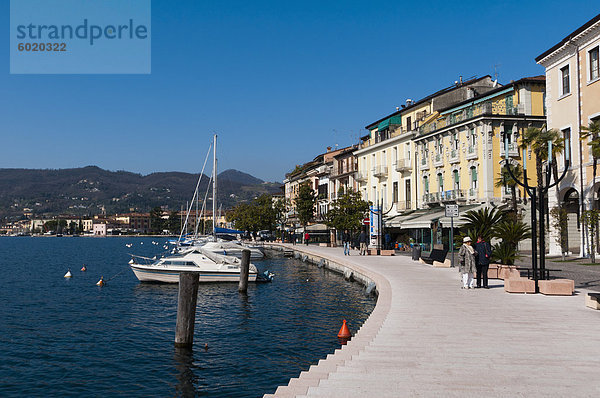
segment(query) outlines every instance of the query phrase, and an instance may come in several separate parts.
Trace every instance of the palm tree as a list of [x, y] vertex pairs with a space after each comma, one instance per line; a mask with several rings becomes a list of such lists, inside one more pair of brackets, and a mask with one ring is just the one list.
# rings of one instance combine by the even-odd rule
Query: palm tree
[[600, 121], [591, 121], [588, 126], [581, 126], [580, 139], [582, 140], [590, 138], [588, 144], [591, 148], [592, 155], [593, 159], [593, 180], [592, 187], [595, 182], [597, 173], [597, 164], [600, 157]]
[[[545, 125], [540, 128], [532, 127], [527, 128], [522, 138], [520, 146], [522, 150], [530, 147], [536, 158], [536, 173], [538, 186], [543, 182], [543, 162], [548, 159], [548, 142], [552, 142], [552, 154], [554, 159], [564, 152], [564, 138], [561, 137], [561, 133], [555, 129], [548, 130]], [[557, 161], [553, 162], [553, 168], [556, 167], [555, 179], [557, 176]]]
[[495, 187], [499, 188], [508, 187], [511, 189], [512, 212], [517, 216], [517, 202], [516, 189], [517, 185], [516, 181], [512, 178], [509, 172], [508, 167], [510, 167], [510, 170], [514, 176], [517, 180], [521, 180], [523, 173], [522, 167], [518, 163], [516, 166], [512, 165], [504, 165], [501, 170], [499, 175], [495, 182]]
[[465, 230], [472, 239], [476, 239], [479, 235], [489, 242], [494, 235], [494, 226], [504, 220], [507, 214], [494, 208], [486, 208], [476, 210], [478, 211], [472, 210], [468, 211], [462, 216], [462, 220], [465, 221], [461, 229]]

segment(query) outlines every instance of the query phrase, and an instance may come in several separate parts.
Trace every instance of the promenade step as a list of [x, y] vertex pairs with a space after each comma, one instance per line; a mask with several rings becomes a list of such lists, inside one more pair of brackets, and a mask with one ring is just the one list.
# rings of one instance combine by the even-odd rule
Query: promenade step
[[328, 260], [344, 262], [350, 267], [357, 267], [353, 272], [369, 272], [378, 285], [379, 295], [376, 308], [348, 345], [328, 356], [289, 382], [289, 388], [278, 390], [275, 396], [358, 398], [385, 397], [594, 397], [600, 395], [600, 379], [596, 375], [600, 365], [600, 334], [592, 332], [600, 329], [598, 312], [584, 309], [581, 296], [556, 297], [537, 294], [505, 294], [502, 282], [491, 281], [491, 289], [460, 290], [459, 272], [455, 269], [425, 267], [401, 255], [392, 257], [374, 256], [343, 256], [340, 248], [310, 248], [313, 256], [327, 256]]

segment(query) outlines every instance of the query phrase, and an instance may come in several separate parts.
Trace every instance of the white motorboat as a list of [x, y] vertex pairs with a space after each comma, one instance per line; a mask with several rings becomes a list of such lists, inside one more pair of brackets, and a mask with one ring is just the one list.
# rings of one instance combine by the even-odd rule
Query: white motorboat
[[[142, 282], [179, 283], [179, 273], [185, 271], [192, 271], [199, 272], [199, 282], [238, 282], [240, 278], [241, 260], [236, 257], [222, 255], [209, 252], [199, 247], [192, 247], [182, 252], [161, 258], [153, 262], [150, 259], [138, 256], [133, 256], [129, 264], [136, 277]], [[255, 282], [257, 278], [257, 268], [250, 263], [248, 281]]]
[[260, 249], [251, 247], [238, 243], [231, 241], [211, 241], [201, 244], [203, 249], [217, 254], [221, 254], [229, 256], [234, 256], [238, 258], [242, 258], [242, 251], [246, 249], [250, 251], [251, 255], [250, 256], [251, 259], [260, 259], [264, 258], [264, 253]]

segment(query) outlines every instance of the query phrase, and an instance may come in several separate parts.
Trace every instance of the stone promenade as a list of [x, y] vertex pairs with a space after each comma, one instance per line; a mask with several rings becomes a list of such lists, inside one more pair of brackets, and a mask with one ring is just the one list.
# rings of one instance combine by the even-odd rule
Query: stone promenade
[[280, 397], [540, 397], [597, 397], [600, 393], [600, 312], [584, 307], [584, 290], [578, 290], [572, 297], [553, 297], [540, 295], [517, 295], [504, 292], [502, 280], [490, 280], [490, 290], [481, 289], [461, 290], [457, 269], [440, 269], [414, 262], [408, 257], [357, 256], [356, 251], [345, 257], [341, 248], [285, 245], [292, 249], [337, 262], [367, 276], [376, 282], [379, 292], [378, 304], [369, 318], [348, 344], [290, 381], [288, 386], [279, 387], [273, 396]]

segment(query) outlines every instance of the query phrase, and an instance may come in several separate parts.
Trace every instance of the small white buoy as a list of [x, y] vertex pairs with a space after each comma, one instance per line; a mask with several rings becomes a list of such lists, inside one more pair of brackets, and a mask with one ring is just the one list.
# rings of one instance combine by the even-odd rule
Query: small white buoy
[[100, 279], [96, 284], [97, 286], [102, 287], [106, 284], [105, 283], [103, 279], [103, 277], [102, 275]]
[[64, 278], [71, 278], [72, 276], [70, 269], [69, 268], [67, 272], [64, 276]]
[[144, 242], [140, 242], [140, 243], [142, 246]]
[[130, 259], [129, 264], [134, 264], [134, 259], [132, 259], [134, 258]]

